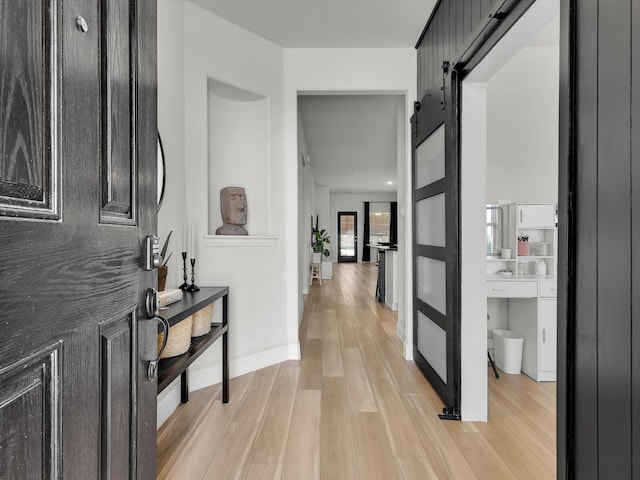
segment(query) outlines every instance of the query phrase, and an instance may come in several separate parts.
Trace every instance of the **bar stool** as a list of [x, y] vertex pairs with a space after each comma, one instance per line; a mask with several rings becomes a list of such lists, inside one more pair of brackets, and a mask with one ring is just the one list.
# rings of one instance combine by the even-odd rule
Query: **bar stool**
[[320, 285], [322, 285], [322, 272], [321, 267], [322, 267], [321, 263], [311, 263], [310, 266], [310, 283], [308, 284], [312, 285], [313, 281], [314, 278], [318, 280]]

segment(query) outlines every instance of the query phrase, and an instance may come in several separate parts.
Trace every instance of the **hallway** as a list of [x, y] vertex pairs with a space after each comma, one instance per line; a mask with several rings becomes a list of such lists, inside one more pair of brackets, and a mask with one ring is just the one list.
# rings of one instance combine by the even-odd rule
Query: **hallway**
[[440, 421], [437, 416], [444, 406], [412, 361], [407, 363], [401, 356], [402, 345], [395, 333], [397, 315], [374, 300], [376, 265], [358, 264], [333, 264], [333, 279], [310, 287], [300, 331], [302, 359], [278, 364], [231, 380], [229, 405], [220, 404], [220, 385], [193, 392], [188, 403], [179, 407], [158, 431], [158, 479], [324, 479], [328, 480], [373, 479], [555, 479], [555, 383], [536, 383], [524, 375], [502, 375], [498, 381], [490, 374], [490, 423]]

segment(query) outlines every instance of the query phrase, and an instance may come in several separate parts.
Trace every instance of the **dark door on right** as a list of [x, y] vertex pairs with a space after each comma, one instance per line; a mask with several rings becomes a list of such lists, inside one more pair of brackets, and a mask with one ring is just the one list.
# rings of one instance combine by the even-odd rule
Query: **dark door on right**
[[357, 212], [338, 212], [338, 262], [356, 262], [357, 260], [358, 245], [357, 228]]

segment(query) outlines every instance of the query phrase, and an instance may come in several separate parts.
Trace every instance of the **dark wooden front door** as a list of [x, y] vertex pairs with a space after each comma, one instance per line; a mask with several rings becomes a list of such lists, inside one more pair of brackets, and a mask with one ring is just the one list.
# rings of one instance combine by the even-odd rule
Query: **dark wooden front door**
[[154, 285], [153, 274], [140, 268], [142, 238], [155, 232], [156, 86], [156, 1], [115, 0], [96, 2], [81, 0], [0, 0], [0, 479], [69, 478], [155, 478], [156, 384], [146, 378], [147, 362], [154, 356], [156, 324], [143, 316], [142, 301], [146, 288]]

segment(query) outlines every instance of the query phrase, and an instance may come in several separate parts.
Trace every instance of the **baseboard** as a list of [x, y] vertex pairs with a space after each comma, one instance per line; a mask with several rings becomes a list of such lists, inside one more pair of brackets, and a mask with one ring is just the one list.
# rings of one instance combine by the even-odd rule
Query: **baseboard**
[[300, 325], [302, 321], [304, 313], [304, 304], [305, 306], [304, 298], [302, 298], [299, 303], [299, 310], [298, 315], [299, 313], [298, 325]]
[[[229, 366], [229, 376], [233, 378], [254, 371], [288, 360], [300, 360], [300, 344], [289, 344], [267, 350], [235, 359], [230, 359]], [[180, 384], [179, 377], [158, 396], [157, 413], [157, 429], [161, 426], [170, 416], [180, 403]], [[189, 391], [194, 391], [222, 382], [222, 366], [220, 362], [206, 367], [195, 370], [189, 369], [188, 374]]]
[[398, 319], [397, 324], [396, 334], [403, 342], [406, 340], [405, 331], [405, 323], [402, 319]]
[[162, 393], [158, 395], [157, 404], [157, 428], [159, 428], [169, 417], [180, 404], [181, 400], [180, 383], [180, 376], [175, 381], [170, 384]]

